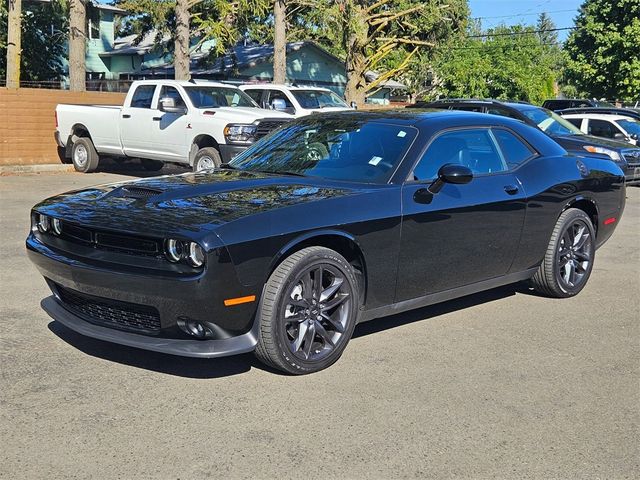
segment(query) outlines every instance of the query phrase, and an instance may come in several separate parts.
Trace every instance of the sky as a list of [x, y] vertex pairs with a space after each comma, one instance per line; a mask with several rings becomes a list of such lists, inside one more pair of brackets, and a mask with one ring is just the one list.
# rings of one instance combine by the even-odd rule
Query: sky
[[[494, 27], [502, 23], [509, 25], [521, 23], [526, 24], [535, 24], [539, 13], [546, 12], [550, 15], [557, 28], [572, 27], [579, 8], [584, 0], [468, 0], [472, 17], [481, 17], [483, 29]], [[558, 31], [558, 41], [564, 41], [570, 31]]]

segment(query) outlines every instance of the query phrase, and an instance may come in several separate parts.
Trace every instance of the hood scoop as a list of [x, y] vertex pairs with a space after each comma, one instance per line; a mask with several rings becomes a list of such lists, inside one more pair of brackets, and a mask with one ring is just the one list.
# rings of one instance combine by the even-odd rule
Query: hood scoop
[[132, 185], [119, 187], [113, 190], [102, 198], [121, 198], [144, 199], [148, 199], [161, 194], [164, 193], [163, 190], [143, 187]]

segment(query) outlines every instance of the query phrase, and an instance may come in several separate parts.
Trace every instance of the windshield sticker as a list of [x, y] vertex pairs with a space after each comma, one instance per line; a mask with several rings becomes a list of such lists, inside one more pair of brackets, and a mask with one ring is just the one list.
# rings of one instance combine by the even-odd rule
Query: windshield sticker
[[368, 163], [375, 166], [382, 160], [382, 157], [377, 156], [373, 156], [369, 162]]
[[401, 131], [398, 132], [397, 137], [398, 137], [402, 138], [406, 136], [406, 132], [401, 130]]

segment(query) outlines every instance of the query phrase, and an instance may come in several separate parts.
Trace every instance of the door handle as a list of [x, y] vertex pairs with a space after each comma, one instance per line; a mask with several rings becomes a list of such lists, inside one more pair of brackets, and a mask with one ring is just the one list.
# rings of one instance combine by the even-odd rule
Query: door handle
[[130, 114], [123, 114], [122, 117], [123, 118], [127, 119], [132, 117], [131, 116]]
[[510, 195], [512, 195], [516, 194], [519, 190], [519, 188], [515, 185], [508, 185], [504, 187], [505, 192]]
[[153, 117], [152, 120], [155, 121], [161, 121], [161, 117]]

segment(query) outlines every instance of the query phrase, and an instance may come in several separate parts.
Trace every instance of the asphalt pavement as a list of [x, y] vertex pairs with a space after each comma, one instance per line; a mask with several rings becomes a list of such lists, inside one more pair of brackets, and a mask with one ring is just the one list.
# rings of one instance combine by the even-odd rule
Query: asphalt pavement
[[263, 368], [250, 354], [214, 360], [185, 359], [123, 347], [85, 338], [52, 321], [38, 306], [49, 293], [46, 284], [26, 258], [24, 246], [31, 206], [49, 195], [89, 185], [132, 178], [140, 173], [129, 169], [127, 175], [105, 172], [85, 175], [72, 173], [1, 176], [0, 184], [0, 478], [192, 479], [213, 478], [379, 479], [400, 478], [600, 478], [640, 478], [640, 188], [629, 187], [626, 210], [612, 239], [597, 252], [595, 267], [587, 288], [575, 298], [558, 301], [537, 296], [521, 286], [511, 286], [360, 325], [340, 361], [321, 373], [300, 377], [285, 376]]

